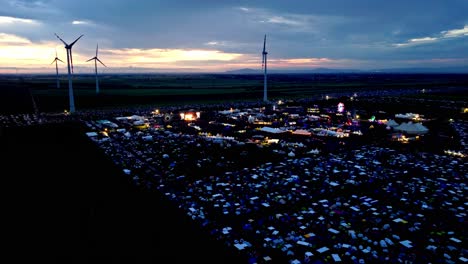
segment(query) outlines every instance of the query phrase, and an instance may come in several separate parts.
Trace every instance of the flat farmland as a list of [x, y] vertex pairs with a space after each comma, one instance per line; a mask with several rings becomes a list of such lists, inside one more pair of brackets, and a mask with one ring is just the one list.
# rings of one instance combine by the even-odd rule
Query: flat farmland
[[[76, 110], [155, 105], [168, 105], [198, 103], [218, 103], [240, 101], [258, 101], [263, 99], [263, 75], [247, 74], [243, 75], [237, 74], [104, 74], [100, 76], [100, 94], [95, 94], [95, 75], [78, 74], [74, 76], [73, 82]], [[280, 99], [319, 98], [328, 95], [335, 97], [340, 94], [349, 96], [353, 94], [363, 95], [370, 92], [377, 93], [389, 93], [401, 91], [424, 91], [451, 89], [466, 89], [468, 85], [468, 75], [463, 74], [369, 74], [272, 74], [268, 76], [268, 98], [272, 100]], [[31, 112], [32, 107], [28, 106], [33, 100], [39, 111], [45, 112], [56, 111], [62, 111], [69, 108], [68, 95], [68, 81], [65, 75], [60, 75], [60, 82], [61, 88], [57, 89], [54, 75], [6, 75], [0, 77], [0, 89], [7, 95], [2, 98], [3, 107], [2, 112], [9, 112], [8, 109], [16, 109], [21, 108]]]

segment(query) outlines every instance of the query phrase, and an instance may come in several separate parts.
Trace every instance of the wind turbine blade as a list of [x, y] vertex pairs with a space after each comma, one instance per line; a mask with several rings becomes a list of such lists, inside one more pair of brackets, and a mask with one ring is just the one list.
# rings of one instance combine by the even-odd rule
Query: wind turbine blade
[[98, 58], [95, 59], [100, 62], [103, 66], [108, 67]]
[[49, 64], [54, 64], [52, 63], [56, 62], [57, 58], [56, 58]]
[[265, 57], [263, 53], [262, 55], [262, 68], [263, 70], [265, 59]]
[[61, 59], [57, 58], [55, 59], [59, 61], [63, 63], [64, 63]]
[[62, 42], [63, 42], [65, 46], [69, 45], [55, 33], [54, 33], [57, 38]]
[[97, 43], [96, 50], [96, 59], [98, 55], [98, 45]]
[[266, 50], [266, 33], [264, 37], [264, 41], [263, 52], [267, 51]]
[[79, 37], [69, 45], [71, 47], [82, 37], [85, 35], [82, 35]]
[[88, 62], [92, 60], [96, 59], [96, 57], [94, 57], [90, 59], [85, 62]]

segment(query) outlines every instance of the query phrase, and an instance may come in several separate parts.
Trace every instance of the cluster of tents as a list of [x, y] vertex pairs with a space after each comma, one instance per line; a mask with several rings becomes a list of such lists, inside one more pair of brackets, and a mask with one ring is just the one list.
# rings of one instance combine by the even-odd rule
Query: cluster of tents
[[387, 126], [392, 128], [396, 131], [399, 131], [404, 132], [408, 134], [423, 134], [428, 133], [429, 129], [420, 123], [414, 123], [410, 121], [399, 124], [395, 121], [391, 119], [387, 122]]

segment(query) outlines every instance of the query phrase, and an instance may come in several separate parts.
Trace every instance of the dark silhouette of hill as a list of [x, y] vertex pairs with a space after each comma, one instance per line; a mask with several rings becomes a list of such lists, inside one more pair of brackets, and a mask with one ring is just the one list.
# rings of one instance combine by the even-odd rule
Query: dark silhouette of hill
[[8, 242], [4, 252], [13, 253], [18, 258], [22, 256], [32, 257], [36, 260], [59, 261], [63, 263], [122, 263], [222, 263], [232, 260], [238, 263], [244, 262], [221, 244], [214, 240], [202, 229], [162, 195], [156, 192], [145, 191], [134, 186], [126, 176], [90, 141], [85, 136], [79, 123], [2, 129], [0, 135], [3, 188], [7, 198], [5, 207], [2, 213], [4, 231], [2, 237]]

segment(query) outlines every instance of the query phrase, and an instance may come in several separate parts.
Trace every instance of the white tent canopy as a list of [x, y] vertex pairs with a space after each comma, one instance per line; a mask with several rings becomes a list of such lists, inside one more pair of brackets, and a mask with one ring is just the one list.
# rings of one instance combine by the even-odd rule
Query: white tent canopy
[[267, 127], [262, 127], [260, 130], [264, 132], [273, 133], [277, 134], [280, 133], [284, 133], [286, 132], [277, 128]]
[[408, 122], [409, 123], [404, 122], [398, 126], [394, 128], [395, 130], [405, 132], [409, 134], [424, 134], [428, 132], [429, 131], [428, 128], [427, 128], [420, 123], [416, 123]]
[[389, 121], [388, 119], [387, 125], [391, 127], [396, 127], [400, 125], [395, 121], [396, 120], [391, 119]]
[[295, 132], [291, 132], [296, 135], [301, 135], [310, 136], [311, 134], [312, 133], [306, 130], [298, 129], [298, 130], [293, 131]]

